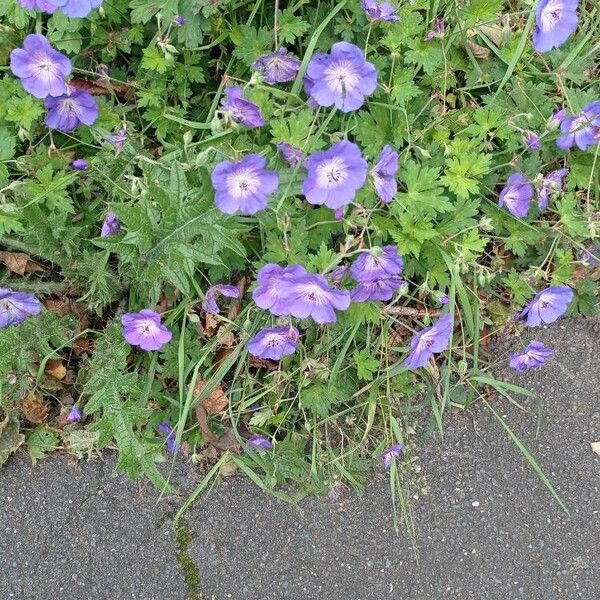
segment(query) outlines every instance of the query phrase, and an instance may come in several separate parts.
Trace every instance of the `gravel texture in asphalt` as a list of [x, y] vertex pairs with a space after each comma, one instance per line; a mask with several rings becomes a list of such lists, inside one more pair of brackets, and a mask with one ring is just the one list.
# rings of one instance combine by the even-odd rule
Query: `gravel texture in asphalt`
[[[276, 502], [240, 476], [227, 479], [187, 513], [185, 536], [176, 538], [168, 524], [157, 525], [176, 506], [173, 500], [156, 504], [149, 486], [140, 487], [112, 474], [112, 463], [96, 461], [69, 467], [62, 458], [52, 458], [31, 469], [25, 458], [13, 457], [0, 473], [0, 599], [49, 600], [191, 599], [214, 600], [410, 600], [416, 599], [521, 600], [600, 599], [600, 456], [591, 451], [590, 442], [600, 441], [600, 322], [578, 318], [534, 331], [535, 338], [557, 349], [557, 355], [542, 370], [509, 377], [512, 382], [532, 390], [534, 398], [518, 398], [525, 411], [502, 399], [492, 405], [534, 455], [570, 509], [567, 516], [544, 487], [490, 410], [481, 404], [468, 415], [449, 417], [442, 436], [436, 435], [417, 452], [422, 474], [419, 497], [411, 502], [419, 560], [405, 535], [394, 532], [389, 488], [380, 472], [360, 498], [346, 493], [341, 500], [309, 499], [296, 508]], [[513, 340], [512, 349], [526, 344]], [[199, 570], [199, 587], [192, 576]]]

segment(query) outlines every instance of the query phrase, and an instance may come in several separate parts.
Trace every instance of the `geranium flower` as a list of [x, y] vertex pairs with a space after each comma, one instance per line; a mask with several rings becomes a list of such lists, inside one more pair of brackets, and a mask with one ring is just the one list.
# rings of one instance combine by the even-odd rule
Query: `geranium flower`
[[415, 335], [411, 341], [411, 349], [404, 363], [411, 370], [415, 370], [426, 365], [434, 353], [438, 353], [444, 351], [448, 346], [453, 327], [453, 319], [451, 315], [447, 314], [439, 318], [437, 322], [432, 325], [425, 328]]
[[226, 115], [230, 117], [233, 121], [240, 123], [250, 128], [257, 128], [263, 126], [265, 122], [258, 106], [243, 98], [243, 92], [241, 87], [237, 86], [232, 86], [225, 89], [225, 99], [221, 100], [221, 105]]
[[240, 213], [246, 215], [252, 215], [267, 207], [267, 197], [276, 191], [279, 185], [279, 179], [277, 173], [265, 169], [266, 162], [265, 158], [258, 154], [250, 154], [239, 162], [223, 161], [216, 166], [212, 173], [211, 178], [215, 194], [215, 203], [222, 212], [228, 214]]
[[117, 216], [114, 212], [109, 212], [106, 216], [103, 223], [101, 230], [100, 237], [108, 237], [119, 233], [121, 228], [121, 224]]
[[545, 347], [543, 343], [533, 340], [525, 349], [522, 353], [510, 355], [509, 366], [518, 372], [523, 372], [541, 367], [549, 358], [555, 354], [555, 350]]
[[376, 0], [361, 0], [361, 6], [366, 15], [370, 20], [374, 21], [395, 22], [400, 20], [396, 13], [396, 8], [387, 2], [379, 2]]
[[293, 265], [283, 268], [278, 265], [273, 263], [269, 263], [260, 269], [257, 275], [258, 286], [254, 291], [252, 295], [253, 299], [257, 305], [264, 310], [269, 310], [274, 316], [281, 316], [290, 314], [288, 300], [280, 286], [281, 281], [285, 277], [293, 281], [295, 277], [307, 274], [306, 269], [300, 265]]
[[18, 4], [23, 8], [27, 10], [35, 10], [35, 9], [51, 14], [55, 12], [57, 7], [49, 0], [18, 0]]
[[541, 52], [546, 52], [561, 45], [573, 34], [577, 27], [578, 21], [577, 11], [579, 0], [538, 0], [536, 11], [536, 23], [533, 35], [533, 45], [536, 51]]
[[366, 252], [361, 252], [350, 268], [350, 272], [353, 278], [358, 282], [373, 281], [379, 279], [383, 279], [399, 275], [402, 271], [404, 264], [395, 245], [387, 245], [382, 248], [375, 247]]
[[21, 79], [22, 84], [25, 90], [37, 98], [45, 98], [49, 96], [62, 96], [66, 91], [65, 79], [71, 72], [71, 63], [68, 57], [54, 49], [43, 35], [31, 34], [25, 37], [23, 47], [12, 50], [10, 56], [10, 67], [13, 74]]
[[541, 142], [539, 136], [535, 133], [531, 131], [524, 131], [523, 134], [523, 140], [525, 145], [527, 149], [532, 150], [539, 150], [541, 147]]
[[262, 75], [265, 82], [271, 84], [287, 82], [294, 80], [301, 64], [300, 60], [292, 54], [288, 53], [287, 49], [282, 47], [272, 53], [263, 55], [254, 61], [252, 67]]
[[322, 275], [314, 274], [305, 274], [288, 277], [282, 277], [279, 283], [281, 294], [287, 301], [289, 314], [298, 318], [312, 317], [315, 322], [321, 324], [336, 322], [336, 310], [347, 310], [351, 301], [349, 292], [330, 288], [326, 280]]
[[66, 421], [69, 422], [78, 422], [82, 419], [82, 415], [81, 411], [78, 407], [74, 406], [70, 409], [70, 410], [66, 417]]
[[383, 463], [386, 470], [389, 470], [394, 459], [397, 459], [401, 454], [404, 448], [403, 444], [399, 443], [387, 449], [380, 457]]
[[88, 162], [84, 159], [76, 159], [72, 161], [71, 166], [74, 170], [78, 170], [82, 171], [87, 169], [88, 167]]
[[252, 355], [260, 358], [274, 360], [280, 360], [285, 356], [293, 354], [296, 350], [299, 333], [295, 327], [289, 326], [280, 327], [266, 328], [257, 333], [248, 343], [248, 352]]
[[248, 447], [253, 450], [259, 452], [268, 450], [273, 447], [271, 441], [267, 438], [263, 436], [257, 435], [253, 435], [247, 442]]
[[157, 428], [160, 433], [166, 436], [166, 445], [168, 454], [172, 456], [176, 453], [178, 449], [176, 445], [176, 430], [168, 421], [164, 421], [159, 424]]
[[499, 205], [506, 208], [514, 216], [518, 218], [522, 218], [527, 216], [530, 206], [534, 191], [532, 186], [522, 173], [514, 173], [509, 178], [506, 185], [501, 192], [499, 198]]
[[441, 18], [437, 18], [432, 29], [430, 30], [424, 38], [424, 41], [430, 41], [436, 38], [442, 38], [445, 33], [445, 21]]
[[397, 290], [404, 284], [404, 280], [397, 276], [393, 276], [384, 278], [360, 282], [351, 292], [351, 298], [353, 302], [359, 303], [367, 301], [389, 301]]
[[371, 95], [377, 87], [377, 72], [374, 66], [365, 60], [362, 49], [348, 42], [339, 42], [333, 45], [329, 55], [320, 54], [313, 57], [308, 65], [306, 74], [309, 79], [305, 86], [310, 96], [318, 105], [326, 107], [334, 105], [343, 112], [358, 110], [364, 103], [365, 97]]
[[305, 163], [308, 173], [303, 184], [302, 191], [309, 203], [319, 205], [325, 204], [329, 208], [338, 209], [351, 203], [359, 189], [365, 184], [368, 170], [368, 166], [357, 145], [347, 141], [340, 141], [328, 150], [314, 153], [307, 158]]
[[8, 288], [0, 288], [0, 329], [22, 323], [27, 317], [37, 315], [41, 312], [41, 303], [34, 295], [22, 292], [15, 292]]
[[399, 155], [390, 145], [386, 145], [383, 149], [376, 164], [372, 169], [371, 174], [376, 191], [380, 199], [386, 204], [391, 202], [396, 194], [397, 190], [397, 182], [396, 177], [399, 166]]
[[276, 146], [281, 156], [289, 165], [293, 167], [301, 164], [304, 160], [304, 154], [302, 150], [285, 142], [281, 142], [276, 144]]
[[93, 124], [98, 118], [99, 112], [98, 106], [94, 97], [90, 94], [82, 90], [74, 90], [58, 97], [47, 97], [45, 101], [45, 106], [48, 110], [45, 120], [46, 125], [51, 128], [64, 132], [71, 132], [82, 124], [89, 126]]
[[560, 285], [550, 287], [537, 293], [533, 299], [518, 316], [520, 319], [526, 317], [526, 325], [532, 327], [538, 326], [544, 323], [548, 324], [554, 322], [565, 313], [574, 296], [573, 290], [569, 286]]
[[546, 210], [548, 203], [550, 197], [558, 193], [562, 190], [564, 177], [568, 174], [568, 169], [564, 168], [553, 171], [544, 176], [538, 194], [538, 207], [540, 211]]
[[220, 310], [219, 306], [216, 301], [218, 296], [222, 295], [229, 298], [239, 298], [240, 294], [240, 291], [238, 287], [233, 285], [219, 284], [209, 287], [202, 303], [202, 309], [206, 312], [214, 314], [219, 314]]
[[597, 144], [600, 140], [600, 99], [585, 106], [578, 116], [567, 116], [562, 119], [560, 126], [561, 131], [563, 135], [557, 139], [556, 144], [560, 149], [569, 149], [576, 145], [580, 150], [585, 151], [589, 146]]
[[114, 135], [110, 135], [105, 137], [104, 139], [113, 145], [115, 149], [115, 156], [117, 156], [123, 151], [124, 143], [128, 139], [128, 134], [125, 129], [121, 129]]
[[171, 340], [172, 334], [161, 322], [161, 315], [150, 309], [144, 309], [137, 313], [127, 313], [122, 316], [121, 320], [123, 327], [123, 336], [128, 343], [134, 346], [138, 346], [142, 349], [148, 351], [158, 350]]

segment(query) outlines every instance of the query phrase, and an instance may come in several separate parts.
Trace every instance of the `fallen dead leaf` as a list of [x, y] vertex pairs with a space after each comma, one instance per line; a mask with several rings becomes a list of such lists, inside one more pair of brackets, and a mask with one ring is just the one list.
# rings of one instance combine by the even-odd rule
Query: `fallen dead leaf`
[[67, 370], [63, 363], [63, 359], [51, 359], [47, 361], [45, 368], [45, 373], [53, 377], [58, 380], [63, 380], [67, 374]]
[[22, 276], [28, 273], [41, 272], [48, 271], [45, 267], [33, 259], [25, 253], [1, 251], [0, 254], [0, 261], [2, 261], [11, 272]]
[[470, 41], [468, 41], [468, 46], [471, 51], [476, 58], [481, 59], [488, 59], [490, 55], [490, 50], [480, 45]]
[[22, 414], [30, 423], [37, 424], [45, 422], [48, 416], [49, 409], [47, 403], [41, 398], [30, 392], [24, 397], [20, 407]]
[[[215, 415], [222, 413], [227, 408], [229, 404], [228, 398], [220, 386], [212, 390], [209, 395], [202, 403], [202, 405], [208, 414]], [[194, 391], [194, 396], [199, 396], [205, 388], [207, 384], [206, 380], [199, 379], [196, 384]]]
[[235, 300], [231, 303], [230, 308], [228, 314], [228, 319], [231, 321], [235, 321], [240, 312], [242, 306], [244, 294], [247, 286], [247, 278], [243, 275], [236, 284], [239, 290], [239, 298]]
[[600, 441], [596, 441], [598, 442], [590, 442], [590, 446], [592, 451], [595, 453], [600, 455]]

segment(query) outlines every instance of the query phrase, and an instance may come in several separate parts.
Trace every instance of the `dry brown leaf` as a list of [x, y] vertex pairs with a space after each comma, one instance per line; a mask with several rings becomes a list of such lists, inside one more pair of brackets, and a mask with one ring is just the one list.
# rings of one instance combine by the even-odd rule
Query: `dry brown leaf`
[[2, 261], [10, 271], [22, 276], [28, 273], [48, 271], [44, 266], [34, 260], [27, 254], [18, 252], [10, 252], [2, 251], [0, 254], [0, 261]]
[[63, 363], [63, 359], [51, 359], [47, 361], [44, 371], [49, 375], [53, 377], [58, 380], [63, 380], [67, 374], [67, 370]]
[[595, 453], [600, 455], [600, 441], [596, 441], [598, 442], [590, 442], [590, 446], [592, 451]]
[[[208, 414], [216, 415], [221, 413], [229, 406], [229, 401], [226, 395], [220, 386], [212, 390], [209, 395], [202, 403], [202, 405]], [[199, 396], [205, 388], [207, 384], [206, 380], [199, 379], [196, 384], [194, 391], [194, 396]]]
[[275, 361], [260, 358], [253, 356], [249, 356], [249, 366], [260, 369], [265, 369], [269, 371], [274, 371], [279, 369], [280, 363]]
[[78, 357], [87, 352], [90, 352], [93, 348], [93, 341], [88, 338], [77, 338], [74, 343], [72, 349], [75, 356]]
[[228, 319], [231, 321], [235, 321], [240, 311], [242, 306], [244, 293], [247, 286], [247, 278], [244, 276], [242, 276], [236, 285], [239, 290], [239, 297], [231, 303], [230, 308], [228, 314]]
[[468, 41], [468, 46], [471, 51], [476, 58], [481, 59], [488, 59], [490, 54], [490, 50], [473, 42]]
[[134, 99], [135, 91], [134, 87], [126, 83], [106, 82], [100, 79], [94, 82], [80, 78], [76, 78], [69, 81], [69, 86], [81, 90], [85, 91], [92, 95], [106, 95], [113, 91], [119, 96], [127, 100], [131, 100]]
[[24, 398], [21, 404], [21, 412], [28, 421], [34, 424], [37, 424], [45, 422], [48, 416], [49, 409], [47, 403], [41, 398], [30, 392], [24, 397]]
[[503, 35], [504, 29], [503, 27], [497, 24], [480, 24], [478, 27], [479, 31], [491, 40], [497, 47], [501, 47], [503, 45], [504, 37]]

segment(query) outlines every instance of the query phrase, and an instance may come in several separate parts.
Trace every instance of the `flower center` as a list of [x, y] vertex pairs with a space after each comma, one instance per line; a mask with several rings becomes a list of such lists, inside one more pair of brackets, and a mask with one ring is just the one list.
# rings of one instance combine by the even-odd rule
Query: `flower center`
[[257, 190], [260, 184], [260, 181], [257, 175], [254, 171], [247, 169], [243, 169], [232, 174], [228, 177], [227, 184], [231, 195], [237, 198], [249, 196]]
[[13, 308], [13, 307], [12, 303], [8, 300], [3, 300], [0, 304], [0, 308], [3, 310], [10, 312], [12, 312]]
[[331, 187], [342, 184], [346, 180], [348, 175], [345, 162], [341, 158], [337, 157], [325, 161], [318, 166], [317, 170], [320, 186]]
[[346, 61], [337, 61], [330, 66], [325, 72], [325, 77], [330, 87], [337, 88], [341, 88], [342, 92], [346, 93], [349, 88], [355, 87], [358, 82], [359, 77], [353, 64]]
[[278, 335], [273, 335], [271, 336], [270, 336], [267, 342], [267, 346], [274, 348], [278, 347], [281, 343], [281, 337]]

